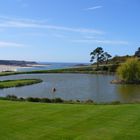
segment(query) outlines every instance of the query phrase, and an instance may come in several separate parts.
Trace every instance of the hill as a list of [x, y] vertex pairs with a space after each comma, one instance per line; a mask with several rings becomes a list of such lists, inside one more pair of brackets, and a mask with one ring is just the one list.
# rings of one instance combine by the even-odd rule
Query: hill
[[0, 60], [0, 65], [5, 65], [18, 66], [22, 66], [35, 65], [37, 64], [37, 62], [31, 61], [25, 61], [11, 60]]

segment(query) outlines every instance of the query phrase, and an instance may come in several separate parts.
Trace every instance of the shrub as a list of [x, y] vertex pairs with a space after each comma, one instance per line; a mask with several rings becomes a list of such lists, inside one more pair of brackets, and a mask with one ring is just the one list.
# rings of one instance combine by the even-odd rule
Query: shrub
[[80, 100], [76, 100], [77, 103], [80, 103]]
[[114, 101], [109, 104], [114, 105], [118, 105], [122, 103], [119, 101]]
[[70, 104], [74, 104], [76, 102], [73, 100], [65, 100], [64, 103]]
[[51, 99], [47, 98], [43, 98], [42, 97], [41, 102], [46, 103], [51, 103], [52, 102]]
[[102, 71], [108, 71], [108, 66], [103, 66], [102, 69]]
[[25, 98], [21, 97], [17, 99], [20, 101], [25, 101]]
[[94, 103], [94, 101], [90, 99], [89, 99], [84, 102], [89, 104], [91, 103]]
[[117, 74], [121, 80], [122, 80], [129, 83], [140, 82], [140, 63], [138, 59], [136, 58], [131, 58], [129, 59], [117, 69]]
[[18, 97], [14, 95], [8, 95], [5, 97], [9, 100], [13, 100], [14, 101], [18, 100]]
[[111, 72], [116, 72], [116, 71], [119, 66], [118, 64], [114, 64], [110, 66], [109, 65], [108, 71]]
[[9, 100], [5, 97], [0, 97], [0, 100]]
[[95, 71], [108, 71], [108, 66], [100, 66], [97, 68], [95, 68]]
[[28, 97], [26, 100], [30, 102], [40, 102], [40, 98], [38, 98]]
[[65, 102], [60, 98], [54, 98], [56, 99], [52, 99], [52, 102], [56, 103], [60, 103]]

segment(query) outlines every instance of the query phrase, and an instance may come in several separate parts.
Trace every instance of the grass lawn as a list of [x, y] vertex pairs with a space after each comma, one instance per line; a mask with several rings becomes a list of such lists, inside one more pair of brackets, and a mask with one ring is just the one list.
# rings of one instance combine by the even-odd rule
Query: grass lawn
[[67, 104], [50, 104], [36, 103], [24, 102], [4, 101], [0, 100], [0, 140], [140, 140], [140, 104], [124, 105], [89, 105]]
[[30, 85], [42, 82], [42, 80], [38, 79], [20, 79], [18, 80], [10, 80], [0, 81], [0, 89], [3, 88], [17, 87], [28, 85]]

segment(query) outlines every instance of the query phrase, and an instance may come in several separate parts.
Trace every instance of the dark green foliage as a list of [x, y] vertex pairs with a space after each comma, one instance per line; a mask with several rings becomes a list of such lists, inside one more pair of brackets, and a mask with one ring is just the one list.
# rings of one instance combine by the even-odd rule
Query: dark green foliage
[[114, 101], [110, 103], [113, 105], [118, 105], [122, 103], [119, 101]]
[[140, 57], [140, 46], [137, 51], [136, 50], [135, 55], [136, 57]]
[[19, 101], [25, 101], [25, 98], [21, 97], [17, 99], [19, 99]]
[[93, 62], [96, 58], [97, 68], [99, 65], [99, 63], [103, 61], [104, 57], [103, 56], [103, 52], [104, 52], [102, 47], [98, 47], [90, 53], [91, 57], [90, 63], [91, 62]]
[[94, 70], [96, 71], [108, 71], [109, 69], [109, 67], [104, 65], [103, 66], [99, 66], [99, 67]]
[[13, 95], [8, 95], [5, 97], [0, 97], [1, 100], [5, 100], [18, 101], [22, 101], [35, 102], [49, 103], [63, 103], [64, 101], [64, 100], [60, 98], [48, 99], [50, 98], [45, 98], [31, 97], [24, 98], [20, 97], [18, 98], [17, 96]]
[[109, 59], [112, 57], [109, 53], [106, 52], [103, 54], [104, 60], [106, 63], [107, 64]]
[[40, 102], [41, 101], [40, 98], [28, 97], [26, 100], [30, 102]]
[[0, 97], [0, 100], [10, 100], [6, 97]]
[[117, 68], [120, 66], [116, 64], [112, 65], [111, 64], [109, 65], [101, 65], [97, 68], [95, 68], [95, 71], [100, 72], [98, 71], [110, 73], [115, 73], [117, 69]]
[[107, 64], [109, 59], [112, 57], [109, 53], [105, 52], [104, 51], [102, 47], [98, 47], [90, 53], [91, 57], [91, 58], [90, 62], [94, 62], [92, 61], [96, 60], [97, 68], [98, 70], [99, 64], [100, 63], [106, 62], [105, 63]]
[[109, 67], [107, 66], [103, 66], [101, 70], [104, 71], [108, 71], [109, 69]]
[[111, 72], [116, 72], [116, 71], [119, 66], [118, 64], [116, 64], [108, 66], [108, 71]]
[[77, 103], [80, 103], [80, 100], [76, 100]]
[[48, 98], [41, 98], [40, 101], [44, 103], [52, 103], [52, 100]]
[[65, 102], [60, 98], [56, 98], [51, 100], [53, 101], [51, 102], [56, 103], [60, 103]]
[[89, 104], [92, 103], [93, 104], [94, 103], [93, 100], [89, 99], [84, 102]]
[[127, 59], [132, 58], [134, 57], [132, 56], [127, 55], [125, 56], [117, 56], [113, 57], [110, 61], [109, 59], [109, 63], [113, 64], [117, 64], [124, 63]]
[[5, 97], [9, 100], [17, 101], [18, 99], [18, 97], [14, 95], [8, 95]]

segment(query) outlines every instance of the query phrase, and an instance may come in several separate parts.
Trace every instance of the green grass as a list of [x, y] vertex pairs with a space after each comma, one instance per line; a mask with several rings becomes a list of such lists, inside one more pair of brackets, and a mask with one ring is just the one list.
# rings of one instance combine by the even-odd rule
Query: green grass
[[48, 104], [38, 103], [20, 102], [4, 101], [0, 101], [0, 140], [140, 140], [140, 105], [136, 104], [129, 105], [93, 105], [61, 104]]
[[23, 86], [30, 85], [42, 82], [42, 80], [38, 79], [20, 79], [18, 80], [10, 80], [0, 81], [0, 89], [5, 88], [18, 87]]

